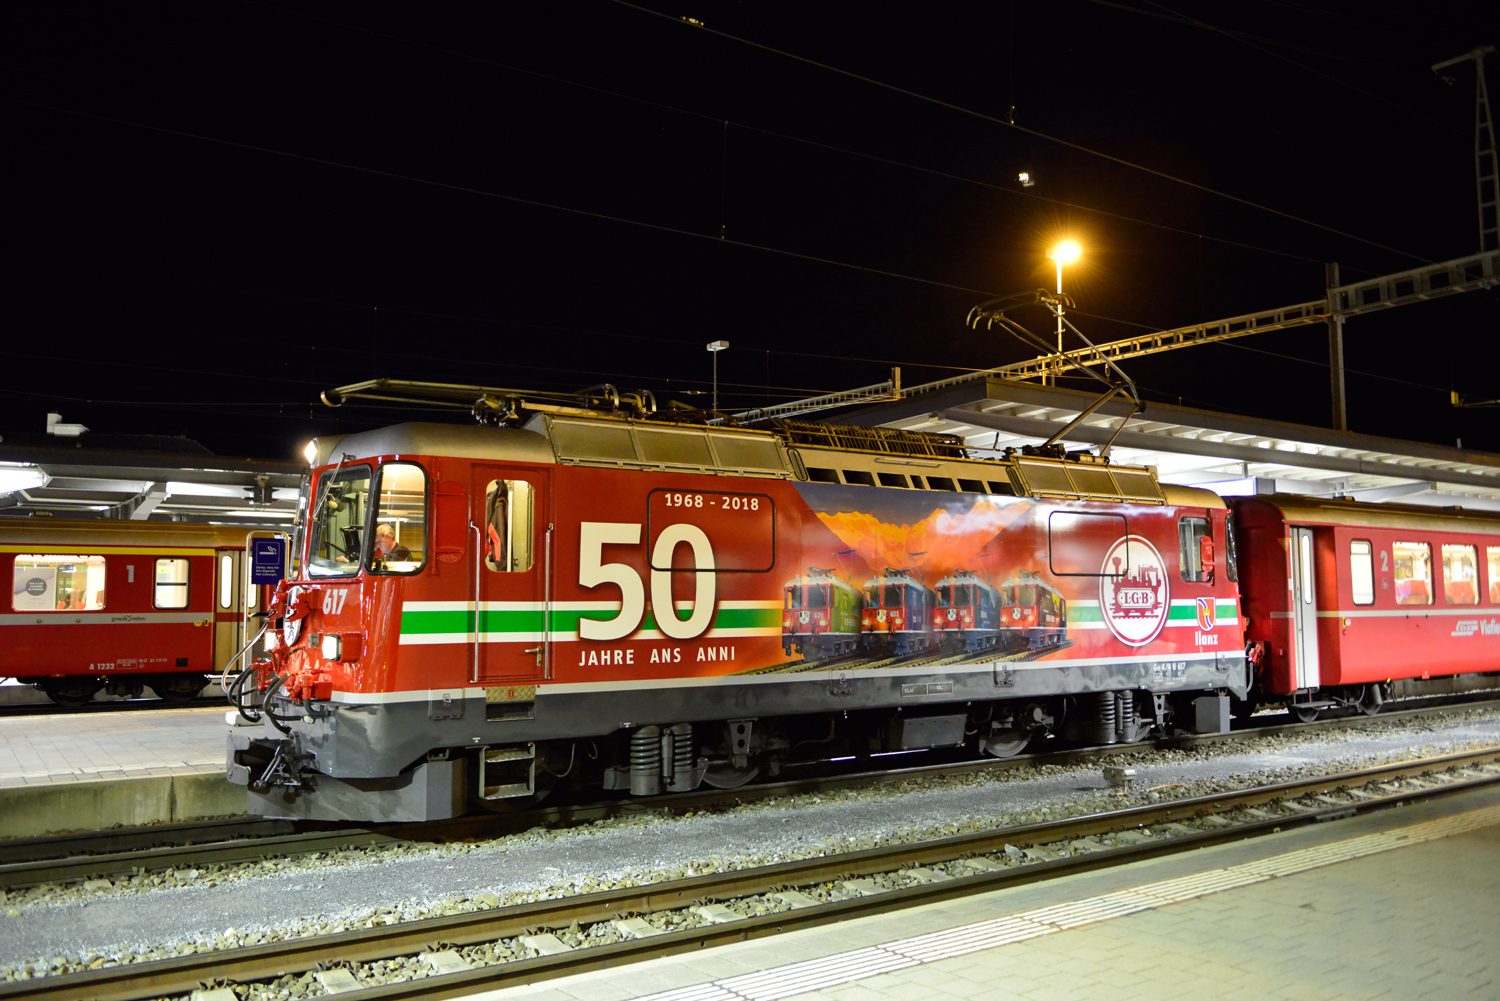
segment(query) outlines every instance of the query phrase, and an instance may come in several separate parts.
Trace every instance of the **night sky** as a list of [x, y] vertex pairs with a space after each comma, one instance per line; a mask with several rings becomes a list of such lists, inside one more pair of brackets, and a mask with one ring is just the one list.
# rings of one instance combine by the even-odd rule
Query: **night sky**
[[[320, 390], [377, 376], [566, 390], [606, 381], [706, 406], [713, 339], [732, 342], [719, 361], [721, 407], [741, 408], [880, 381], [898, 364], [908, 384], [1031, 357], [1019, 341], [962, 325], [972, 304], [1053, 281], [1044, 249], [1064, 234], [1082, 242], [1086, 257], [1064, 276], [1080, 328], [1097, 341], [1321, 298], [1327, 260], [1350, 281], [1476, 253], [1473, 68], [1463, 65], [1446, 86], [1427, 67], [1500, 37], [1493, 0], [1234, 0], [1047, 0], [917, 4], [563, 0], [541, 4], [10, 2], [0, 11], [6, 260], [0, 350], [9, 372], [0, 401], [0, 432], [40, 432], [49, 408], [100, 433], [184, 434], [220, 454], [291, 459], [310, 434], [346, 432], [423, 415], [317, 403]], [[1488, 290], [1350, 320], [1345, 332], [1351, 430], [1500, 452], [1500, 410], [1454, 410], [1447, 394], [1500, 398], [1500, 292]], [[1324, 426], [1329, 417], [1326, 331], [1322, 324], [1124, 363], [1147, 399]], [[1500, 101], [1500, 57], [1489, 57], [1492, 95]]]

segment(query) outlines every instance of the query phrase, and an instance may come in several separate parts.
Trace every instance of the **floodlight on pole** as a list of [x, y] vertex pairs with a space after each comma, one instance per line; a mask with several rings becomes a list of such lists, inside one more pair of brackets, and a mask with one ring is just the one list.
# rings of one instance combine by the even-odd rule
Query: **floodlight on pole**
[[[1060, 297], [1062, 293], [1062, 274], [1064, 265], [1076, 263], [1082, 256], [1082, 246], [1075, 240], [1067, 238], [1047, 250], [1047, 257], [1055, 261], [1057, 278], [1057, 292]], [[1059, 301], [1057, 309], [1057, 349], [1060, 355], [1063, 351], [1063, 339], [1064, 329], [1062, 305]]]
[[706, 349], [713, 354], [713, 385], [711, 409], [716, 413], [718, 409], [717, 400], [717, 354], [730, 346], [728, 340], [718, 340], [707, 344]]

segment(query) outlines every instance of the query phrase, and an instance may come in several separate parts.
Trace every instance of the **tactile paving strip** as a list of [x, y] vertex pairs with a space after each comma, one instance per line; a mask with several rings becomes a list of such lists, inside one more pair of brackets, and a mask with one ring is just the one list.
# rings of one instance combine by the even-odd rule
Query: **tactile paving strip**
[[1001, 917], [881, 945], [704, 984], [650, 995], [638, 1001], [772, 1001], [864, 979], [885, 973], [1020, 942], [1308, 870], [1500, 824], [1500, 807], [1492, 807], [1393, 830], [1290, 852], [1253, 862], [1148, 884], [1081, 900]]

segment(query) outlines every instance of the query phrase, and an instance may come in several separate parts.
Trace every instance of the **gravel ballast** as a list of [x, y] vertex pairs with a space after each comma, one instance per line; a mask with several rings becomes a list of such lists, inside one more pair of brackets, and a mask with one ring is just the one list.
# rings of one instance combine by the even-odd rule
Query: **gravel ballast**
[[[1433, 717], [1240, 740], [1176, 751], [1141, 750], [1111, 757], [1106, 764], [1134, 767], [1138, 775], [1129, 794], [1107, 788], [1099, 764], [1015, 769], [772, 800], [711, 812], [680, 814], [658, 811], [561, 831], [538, 829], [477, 844], [391, 846], [40, 887], [0, 895], [0, 981], [126, 963], [640, 884], [985, 829], [1015, 826], [1165, 799], [1183, 798], [1500, 743], [1500, 711], [1460, 710]], [[317, 996], [323, 989], [309, 977], [291, 977], [269, 997]], [[415, 975], [426, 966], [415, 960], [392, 960], [391, 974]]]

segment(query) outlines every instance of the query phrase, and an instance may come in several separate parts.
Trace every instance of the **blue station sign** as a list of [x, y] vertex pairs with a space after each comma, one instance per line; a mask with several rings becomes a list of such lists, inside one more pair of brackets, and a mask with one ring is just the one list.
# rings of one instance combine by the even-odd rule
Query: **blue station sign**
[[283, 579], [285, 562], [285, 540], [280, 538], [260, 538], [251, 540], [250, 557], [251, 561], [250, 572], [251, 583], [257, 585], [274, 585]]

